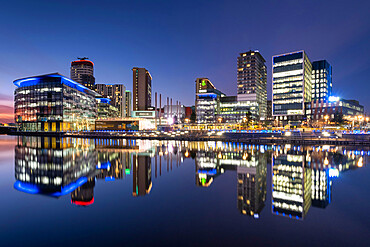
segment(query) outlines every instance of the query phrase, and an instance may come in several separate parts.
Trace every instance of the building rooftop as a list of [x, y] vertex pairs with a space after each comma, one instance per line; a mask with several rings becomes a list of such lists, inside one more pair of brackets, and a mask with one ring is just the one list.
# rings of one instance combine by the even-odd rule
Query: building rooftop
[[66, 85], [70, 87], [74, 88], [82, 92], [91, 94], [95, 97], [97, 97], [101, 96], [101, 95], [90, 89], [68, 78], [61, 74], [56, 72], [57, 73], [53, 73], [42, 75], [33, 76], [19, 79], [13, 81], [13, 84], [18, 87], [24, 87], [28, 86], [37, 85], [40, 81], [40, 80], [48, 78], [61, 78], [61, 82]]

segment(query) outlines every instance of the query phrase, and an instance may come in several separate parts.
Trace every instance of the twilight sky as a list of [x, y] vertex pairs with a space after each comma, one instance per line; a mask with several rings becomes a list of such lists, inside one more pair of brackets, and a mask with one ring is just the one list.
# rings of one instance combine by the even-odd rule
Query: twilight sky
[[333, 93], [347, 99], [358, 99], [368, 113], [370, 108], [369, 85], [370, 63], [370, 0], [358, 1], [296, 1], [262, 1], [190, 0], [186, 1], [164, 0], [96, 1], [42, 0], [13, 0], [2, 3], [0, 10], [0, 122], [11, 119], [14, 87], [12, 83], [14, 79], [35, 75], [56, 72], [69, 76], [70, 62], [79, 56], [89, 57], [95, 63], [95, 77], [97, 83], [124, 83], [128, 89], [132, 89], [132, 67], [146, 67], [153, 76], [153, 92], [159, 92], [187, 105], [194, 105], [194, 82], [197, 77], [208, 77], [218, 89], [229, 95], [236, 95], [236, 59], [239, 53], [250, 49], [259, 50], [266, 60], [268, 71], [268, 97], [271, 98], [271, 56], [278, 54], [302, 49], [306, 51], [311, 61], [326, 59], [333, 67]]

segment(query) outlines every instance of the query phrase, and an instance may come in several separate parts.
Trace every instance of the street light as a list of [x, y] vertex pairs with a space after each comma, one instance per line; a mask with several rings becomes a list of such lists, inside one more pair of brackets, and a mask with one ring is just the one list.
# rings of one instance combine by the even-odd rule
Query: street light
[[329, 116], [327, 115], [325, 115], [324, 118], [326, 122], [327, 125], [328, 123]]

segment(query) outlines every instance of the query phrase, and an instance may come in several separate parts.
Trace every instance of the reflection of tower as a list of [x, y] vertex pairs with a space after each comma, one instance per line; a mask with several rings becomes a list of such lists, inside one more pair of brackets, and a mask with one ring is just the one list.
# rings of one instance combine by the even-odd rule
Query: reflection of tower
[[332, 183], [329, 179], [328, 173], [328, 169], [324, 170], [316, 169], [312, 169], [312, 206], [316, 207], [325, 208], [330, 203], [331, 199], [331, 183]]
[[237, 189], [238, 197], [238, 209], [242, 214], [246, 214], [250, 216], [254, 216], [254, 218], [258, 218], [261, 211], [262, 211], [266, 197], [266, 157], [261, 156], [260, 155], [256, 161], [253, 156], [253, 159], [251, 163], [256, 165], [252, 166], [238, 166], [237, 169], [238, 185]]
[[142, 196], [150, 193], [151, 187], [152, 189], [151, 170], [151, 159], [149, 156], [133, 155], [133, 196]]
[[311, 169], [305, 167], [304, 155], [300, 154], [299, 155], [291, 154], [283, 154], [273, 158], [272, 181], [272, 212], [278, 215], [286, 216], [291, 218], [302, 219], [307, 213], [311, 205]]
[[94, 203], [94, 192], [95, 182], [95, 178], [90, 178], [87, 182], [77, 189], [71, 193], [71, 202], [76, 205], [82, 206], [86, 206], [90, 205]]

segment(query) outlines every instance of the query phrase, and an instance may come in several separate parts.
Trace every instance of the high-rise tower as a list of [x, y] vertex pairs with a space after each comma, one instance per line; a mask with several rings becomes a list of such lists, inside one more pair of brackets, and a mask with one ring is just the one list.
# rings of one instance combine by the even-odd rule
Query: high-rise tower
[[319, 61], [314, 61], [312, 64], [312, 100], [319, 100], [328, 101], [332, 91], [332, 66], [325, 60], [321, 60]]
[[70, 78], [75, 81], [89, 88], [90, 89], [94, 90], [95, 85], [94, 68], [94, 63], [87, 58], [83, 57], [84, 58], [78, 58], [79, 60], [72, 61], [71, 63], [70, 74]]
[[311, 102], [312, 94], [311, 90], [312, 90], [311, 80], [312, 76], [312, 65], [306, 53], [303, 51], [299, 51], [273, 56], [273, 71], [272, 82], [273, 86], [272, 93], [273, 93], [272, 100], [272, 106], [273, 116], [284, 123], [291, 123], [295, 124], [303, 121], [305, 114], [305, 102]]
[[133, 102], [133, 111], [148, 110], [151, 106], [152, 93], [151, 84], [152, 78], [149, 72], [149, 71], [144, 68], [139, 68], [135, 67], [132, 69], [133, 73], [133, 96], [132, 94]]
[[266, 119], [267, 103], [267, 73], [266, 69], [265, 60], [259, 52], [251, 50], [247, 52], [241, 53], [237, 60], [237, 101], [253, 101], [258, 103], [258, 109], [259, 116], [255, 116], [261, 119]]

